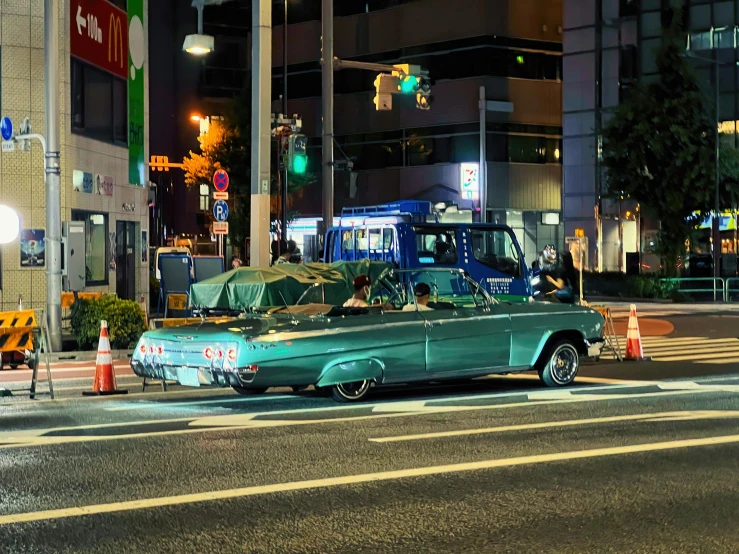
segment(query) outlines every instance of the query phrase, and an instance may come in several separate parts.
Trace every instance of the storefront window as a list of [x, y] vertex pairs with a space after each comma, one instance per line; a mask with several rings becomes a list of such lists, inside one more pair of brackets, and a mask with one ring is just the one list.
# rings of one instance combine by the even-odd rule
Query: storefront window
[[104, 214], [79, 211], [72, 211], [72, 221], [81, 221], [85, 223], [85, 248], [86, 270], [86, 286], [108, 285], [108, 216]]

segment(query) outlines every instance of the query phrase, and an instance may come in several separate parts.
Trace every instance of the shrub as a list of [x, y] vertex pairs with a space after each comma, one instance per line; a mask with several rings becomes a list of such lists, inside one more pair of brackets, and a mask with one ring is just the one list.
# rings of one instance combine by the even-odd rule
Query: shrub
[[112, 349], [123, 349], [132, 348], [146, 329], [145, 324], [145, 316], [139, 305], [133, 301], [120, 299], [112, 295], [106, 295], [98, 299], [86, 300], [78, 300], [73, 310], [71, 325], [80, 349], [85, 350], [93, 349], [97, 343], [99, 338], [101, 320], [106, 320], [108, 324], [108, 330]]

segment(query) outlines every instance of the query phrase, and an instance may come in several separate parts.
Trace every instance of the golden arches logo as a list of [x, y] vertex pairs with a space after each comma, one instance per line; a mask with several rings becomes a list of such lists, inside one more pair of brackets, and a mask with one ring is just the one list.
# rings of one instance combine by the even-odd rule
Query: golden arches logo
[[108, 43], [108, 59], [109, 63], [113, 61], [113, 55], [115, 61], [120, 63], [120, 67], [123, 68], [124, 66], [123, 38], [121, 21], [120, 16], [111, 13], [109, 20]]

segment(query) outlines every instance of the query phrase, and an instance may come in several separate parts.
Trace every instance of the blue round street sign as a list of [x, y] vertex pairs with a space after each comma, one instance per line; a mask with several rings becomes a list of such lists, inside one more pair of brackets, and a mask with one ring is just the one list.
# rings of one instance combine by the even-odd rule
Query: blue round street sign
[[13, 127], [12, 122], [10, 118], [4, 115], [0, 121], [0, 134], [3, 140], [7, 141], [11, 139], [13, 135]]
[[219, 222], [224, 222], [228, 220], [229, 210], [226, 201], [222, 200], [219, 200], [213, 204], [213, 212], [215, 219]]

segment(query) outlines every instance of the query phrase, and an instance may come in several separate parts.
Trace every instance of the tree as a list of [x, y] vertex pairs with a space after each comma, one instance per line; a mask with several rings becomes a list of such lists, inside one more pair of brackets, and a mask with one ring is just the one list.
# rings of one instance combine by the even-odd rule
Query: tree
[[[231, 214], [229, 218], [229, 240], [240, 248], [250, 233], [251, 193], [251, 97], [250, 90], [246, 89], [229, 103], [222, 118], [211, 122], [208, 133], [198, 138], [201, 146], [201, 154], [191, 152], [183, 161], [185, 168], [185, 181], [188, 186], [197, 186], [203, 183], [210, 183], [215, 169], [224, 168], [229, 174], [230, 182], [228, 191]], [[308, 173], [304, 175], [291, 175], [288, 182], [288, 194], [295, 195], [304, 187], [316, 181], [316, 173]], [[271, 190], [273, 197], [278, 194], [273, 162], [273, 172]], [[279, 203], [275, 201], [272, 210], [276, 212]], [[276, 213], [272, 213], [271, 218], [276, 218]]]
[[[647, 85], [637, 84], [624, 102], [617, 107], [613, 116], [603, 127], [603, 166], [606, 170], [607, 193], [612, 196], [628, 196], [645, 205], [661, 222], [659, 248], [669, 272], [674, 272], [677, 259], [684, 251], [685, 241], [689, 239], [698, 221], [711, 211], [714, 204], [715, 180], [715, 136], [716, 122], [706, 93], [699, 85], [691, 66], [684, 58], [679, 26], [680, 12], [676, 10], [673, 14], [673, 25], [666, 32], [656, 58], [659, 80]], [[736, 186], [739, 170], [739, 158], [730, 152], [719, 168], [731, 173], [721, 180], [725, 186]], [[726, 199], [732, 198], [734, 193], [727, 190], [722, 196]]]

